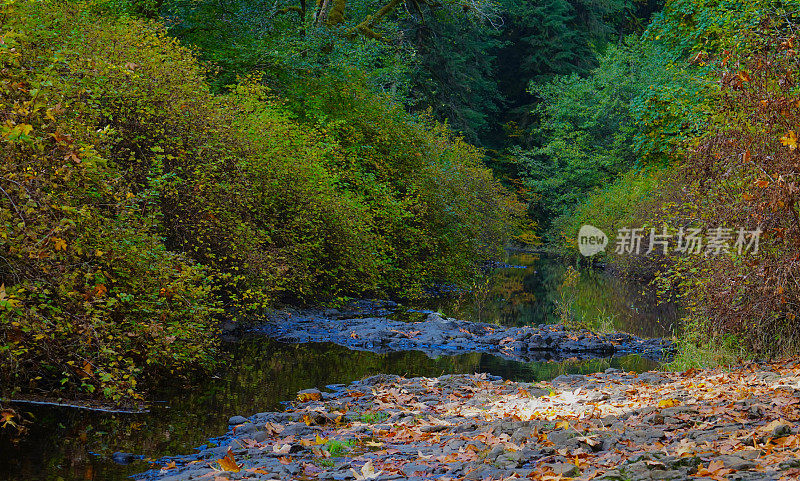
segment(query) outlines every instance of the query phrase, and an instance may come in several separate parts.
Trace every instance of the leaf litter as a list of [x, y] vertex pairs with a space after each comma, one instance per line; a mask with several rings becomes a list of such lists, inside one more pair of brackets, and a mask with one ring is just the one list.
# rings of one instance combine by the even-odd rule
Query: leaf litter
[[732, 370], [692, 370], [681, 373], [657, 372], [638, 374], [612, 370], [602, 374], [561, 376], [548, 383], [516, 383], [481, 374], [409, 379], [388, 375], [373, 376], [326, 396], [307, 393], [299, 397], [285, 412], [257, 414], [244, 423], [232, 427], [218, 447], [202, 449], [198, 455], [165, 459], [138, 479], [193, 479], [203, 477], [218, 479], [437, 479], [444, 481], [467, 479], [603, 480], [686, 479], [791, 480], [800, 476], [800, 363], [751, 364]]

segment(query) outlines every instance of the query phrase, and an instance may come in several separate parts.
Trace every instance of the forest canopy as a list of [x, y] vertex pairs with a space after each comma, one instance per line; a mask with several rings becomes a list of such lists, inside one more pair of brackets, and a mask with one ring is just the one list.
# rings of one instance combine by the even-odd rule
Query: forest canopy
[[765, 226], [765, 249], [753, 260], [730, 255], [712, 267], [708, 259], [671, 256], [632, 261], [608, 255], [601, 260], [659, 285], [666, 297], [680, 296], [690, 308], [688, 330], [764, 353], [796, 345], [798, 208], [797, 161], [796, 1], [620, 0], [7, 0], [3, 4], [0, 83], [3, 153], [0, 176], [0, 362], [4, 385], [119, 399], [139, 396], [150, 379], [212, 369], [218, 359], [220, 322], [254, 320], [275, 305], [339, 304], [353, 297], [415, 298], [434, 288], [465, 289], [483, 267], [502, 258], [505, 247], [538, 245], [574, 256], [579, 226], [590, 223], [609, 232], [624, 224], [648, 227], [756, 223]]

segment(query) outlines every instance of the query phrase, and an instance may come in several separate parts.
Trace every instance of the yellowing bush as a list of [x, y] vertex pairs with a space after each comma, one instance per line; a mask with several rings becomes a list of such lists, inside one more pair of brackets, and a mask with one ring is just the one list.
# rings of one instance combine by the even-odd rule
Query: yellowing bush
[[243, 320], [258, 315], [264, 307], [281, 301], [314, 302], [349, 295], [410, 295], [435, 282], [461, 282], [476, 264], [497, 254], [519, 207], [480, 164], [482, 153], [433, 122], [415, 119], [367, 90], [358, 80], [343, 85], [332, 79], [298, 80], [294, 91], [277, 95], [252, 78], [224, 95], [211, 95], [198, 62], [156, 22], [128, 19], [109, 19], [90, 12], [80, 3], [46, 0], [6, 6], [0, 53], [0, 107], [3, 156], [0, 171], [0, 359], [5, 385], [20, 387], [32, 376], [36, 388], [51, 389], [61, 386], [77, 393], [99, 393], [116, 399], [139, 395], [142, 380], [213, 367], [217, 356], [216, 320], [224, 316]]

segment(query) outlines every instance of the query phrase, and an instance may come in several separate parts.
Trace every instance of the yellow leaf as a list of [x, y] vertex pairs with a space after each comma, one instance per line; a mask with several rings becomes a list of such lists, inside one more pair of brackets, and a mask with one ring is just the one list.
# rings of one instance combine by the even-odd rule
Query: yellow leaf
[[793, 130], [790, 130], [787, 135], [781, 138], [781, 143], [787, 147], [791, 150], [795, 150], [798, 145], [798, 140], [796, 134]]
[[663, 399], [665, 400], [660, 400], [658, 403], [658, 407], [662, 408], [673, 407], [678, 403], [675, 399]]
[[321, 394], [318, 392], [310, 392], [308, 393], [302, 393], [298, 394], [297, 399], [301, 402], [316, 401], [321, 399]]
[[237, 464], [234, 458], [232, 451], [229, 449], [225, 457], [217, 460], [220, 466], [223, 471], [235, 472], [239, 472], [242, 466], [241, 464]]
[[54, 242], [56, 251], [62, 250], [66, 250], [67, 245], [66, 241], [60, 238], [53, 238], [52, 241]]
[[558, 422], [557, 422], [555, 426], [556, 429], [567, 429], [569, 426], [569, 422], [563, 420]]

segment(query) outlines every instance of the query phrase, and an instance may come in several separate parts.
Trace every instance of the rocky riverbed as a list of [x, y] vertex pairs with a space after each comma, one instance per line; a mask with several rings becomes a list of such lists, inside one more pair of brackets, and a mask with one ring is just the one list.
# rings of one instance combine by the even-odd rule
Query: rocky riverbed
[[198, 454], [158, 460], [151, 470], [135, 478], [156, 481], [182, 481], [196, 479], [287, 479], [354, 480], [377, 479], [499, 480], [518, 479], [555, 480], [567, 478], [606, 480], [796, 480], [800, 472], [800, 366], [796, 363], [745, 366], [733, 371], [714, 370], [633, 374], [614, 370], [588, 376], [570, 375], [539, 383], [515, 383], [484, 375], [462, 375], [408, 379], [380, 374], [349, 385], [302, 391], [285, 411], [231, 417], [229, 432], [199, 449]]
[[398, 306], [390, 301], [376, 302], [360, 303], [343, 311], [335, 310], [282, 311], [272, 313], [270, 322], [255, 330], [284, 342], [332, 342], [349, 348], [379, 352], [414, 350], [424, 352], [433, 357], [471, 352], [484, 352], [515, 361], [560, 360], [570, 358], [581, 359], [636, 354], [655, 360], [668, 359], [674, 347], [672, 341], [665, 339], [645, 339], [625, 333], [598, 334], [584, 330], [568, 330], [559, 325], [548, 325], [517, 327], [505, 327], [491, 324], [446, 318], [438, 313], [428, 312], [426, 319], [416, 322], [406, 322], [390, 318]]

